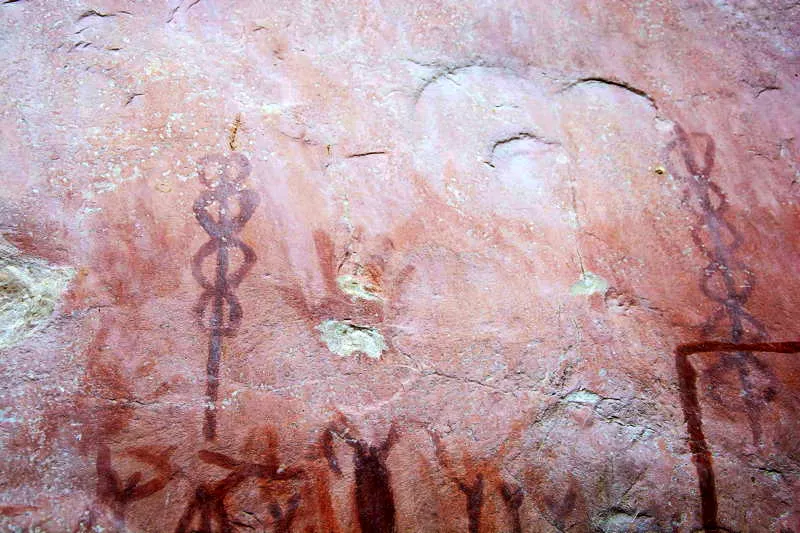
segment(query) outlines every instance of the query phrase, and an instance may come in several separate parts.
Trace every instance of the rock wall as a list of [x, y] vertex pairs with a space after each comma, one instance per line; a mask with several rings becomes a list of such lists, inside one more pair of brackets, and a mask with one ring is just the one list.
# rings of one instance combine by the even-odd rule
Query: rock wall
[[0, 525], [3, 531], [101, 532], [556, 532], [800, 532], [800, 334], [796, 319], [800, 290], [800, 77], [800, 6], [789, 0], [509, 1], [258, 1], [0, 0], [0, 360]]

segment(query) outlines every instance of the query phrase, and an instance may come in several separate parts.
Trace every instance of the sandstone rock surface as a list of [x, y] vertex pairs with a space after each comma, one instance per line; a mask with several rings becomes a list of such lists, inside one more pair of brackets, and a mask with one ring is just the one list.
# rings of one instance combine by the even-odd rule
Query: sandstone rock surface
[[800, 306], [800, 6], [790, 0], [665, 1], [248, 1], [0, 0], [0, 373], [0, 527], [4, 531], [233, 532], [446, 532], [800, 532], [800, 331], [796, 317]]

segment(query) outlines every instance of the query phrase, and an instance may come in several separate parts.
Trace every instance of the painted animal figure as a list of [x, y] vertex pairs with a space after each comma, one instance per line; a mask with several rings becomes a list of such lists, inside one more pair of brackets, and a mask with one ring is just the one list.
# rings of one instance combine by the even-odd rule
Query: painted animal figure
[[392, 425], [383, 444], [375, 445], [348, 436], [346, 431], [342, 433], [329, 428], [328, 432], [329, 440], [323, 448], [330, 467], [338, 475], [342, 474], [335, 456], [332, 444], [332, 435], [336, 435], [353, 449], [353, 457], [355, 484], [354, 492], [359, 524], [362, 533], [392, 533], [396, 531], [396, 512], [390, 474], [386, 464], [387, 456], [399, 437], [396, 427]]

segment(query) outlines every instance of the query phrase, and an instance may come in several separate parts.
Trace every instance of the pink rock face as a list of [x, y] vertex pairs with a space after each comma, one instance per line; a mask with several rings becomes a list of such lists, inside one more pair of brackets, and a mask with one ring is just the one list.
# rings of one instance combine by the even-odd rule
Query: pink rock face
[[800, 331], [797, 326], [800, 285], [800, 106], [800, 9], [789, 0], [708, 2], [252, 2], [99, 0], [93, 4], [0, 0], [0, 355], [0, 524], [4, 531], [101, 532], [557, 532], [800, 532]]

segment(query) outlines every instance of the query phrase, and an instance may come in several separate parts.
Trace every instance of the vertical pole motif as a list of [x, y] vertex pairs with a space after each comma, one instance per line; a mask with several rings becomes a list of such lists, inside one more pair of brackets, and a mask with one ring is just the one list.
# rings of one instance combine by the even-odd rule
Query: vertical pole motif
[[[748, 311], [745, 306], [755, 287], [755, 275], [736, 254], [744, 239], [727, 217], [730, 205], [724, 192], [711, 178], [715, 163], [715, 143], [710, 135], [703, 133], [687, 133], [681, 126], [675, 126], [676, 137], [667, 148], [669, 172], [687, 186], [683, 201], [691, 204], [698, 223], [691, 231], [691, 237], [696, 247], [708, 260], [700, 282], [700, 288], [705, 297], [716, 303], [716, 307], [702, 328], [705, 336], [718, 335], [727, 322], [726, 334], [731, 343], [706, 342], [680, 345], [674, 353], [682, 406], [689, 436], [689, 446], [697, 472], [701, 504], [701, 520], [705, 531], [723, 531], [718, 522], [718, 505], [715, 476], [711, 451], [704, 433], [697, 384], [698, 375], [688, 358], [694, 353], [713, 352], [720, 354], [718, 361], [705, 372], [711, 383], [723, 382], [724, 373], [735, 371], [742, 389], [742, 401], [755, 445], [760, 445], [762, 437], [761, 414], [777, 393], [778, 380], [768, 367], [748, 347], [755, 347], [759, 350], [785, 353], [793, 343], [747, 343], [748, 340], [763, 341], [768, 337], [766, 326]], [[722, 399], [713, 389], [710, 397], [721, 404]]]
[[[253, 214], [259, 202], [259, 197], [256, 192], [245, 188], [244, 181], [251, 169], [249, 160], [243, 154], [233, 153], [228, 156], [220, 155], [207, 156], [200, 161], [199, 176], [200, 182], [207, 188], [194, 203], [193, 209], [196, 219], [211, 238], [201, 246], [192, 259], [192, 274], [203, 290], [194, 308], [200, 325], [209, 332], [207, 367], [206, 403], [203, 432], [206, 439], [213, 440], [216, 435], [216, 413], [219, 382], [219, 373], [224, 337], [231, 337], [236, 334], [243, 318], [242, 307], [234, 292], [258, 258], [252, 248], [239, 239], [238, 234]], [[231, 252], [236, 250], [242, 254], [242, 264], [230, 273]], [[204, 270], [204, 262], [216, 252], [216, 261], [211, 262], [214, 266], [212, 276], [207, 276]], [[215, 204], [217, 213], [215, 217], [211, 209]], [[234, 203], [239, 211], [233, 214]]]
[[[715, 163], [715, 144], [710, 135], [699, 133], [688, 134], [682, 127], [676, 125], [676, 138], [668, 148], [669, 155], [676, 156], [670, 159], [669, 172], [687, 185], [685, 200], [693, 204], [698, 226], [692, 228], [691, 237], [697, 248], [709, 261], [703, 271], [700, 287], [706, 297], [718, 305], [703, 327], [703, 333], [708, 336], [718, 334], [721, 325], [728, 323], [727, 334], [732, 343], [767, 340], [766, 326], [744, 308], [756, 285], [755, 275], [735, 254], [743, 242], [742, 236], [727, 218], [729, 205], [726, 195], [711, 178]], [[746, 351], [721, 354], [719, 362], [706, 372], [715, 382], [722, 381], [723, 374], [729, 371], [736, 372], [743, 391], [743, 401], [754, 444], [760, 444], [762, 431], [760, 420], [762, 411], [775, 395], [777, 387], [777, 379], [755, 355]], [[767, 384], [763, 391], [756, 390], [759, 380]], [[721, 403], [721, 398], [712, 392], [713, 398]]]

